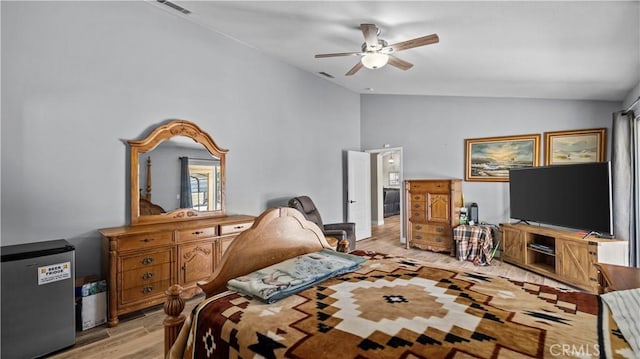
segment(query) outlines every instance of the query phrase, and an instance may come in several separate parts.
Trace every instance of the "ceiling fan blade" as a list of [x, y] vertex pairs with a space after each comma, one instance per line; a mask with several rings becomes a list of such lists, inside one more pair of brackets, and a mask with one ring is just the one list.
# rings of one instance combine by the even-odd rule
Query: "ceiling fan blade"
[[343, 53], [333, 53], [321, 54], [317, 54], [316, 53], [315, 58], [323, 58], [334, 57], [347, 56], [351, 56], [362, 55], [362, 52], [347, 52]]
[[368, 48], [373, 48], [378, 47], [378, 29], [376, 25], [374, 24], [361, 24], [360, 27], [364, 36], [365, 40], [365, 44], [366, 43]]
[[359, 60], [356, 65], [349, 70], [349, 71], [344, 75], [349, 76], [353, 75], [363, 67], [362, 63]]
[[391, 55], [389, 55], [389, 57], [388, 64], [398, 68], [405, 71], [414, 66], [410, 63], [406, 61]]
[[401, 42], [384, 47], [380, 52], [389, 53], [405, 50], [421, 46], [437, 43], [439, 42], [439, 38], [437, 34], [429, 35], [413, 39]]

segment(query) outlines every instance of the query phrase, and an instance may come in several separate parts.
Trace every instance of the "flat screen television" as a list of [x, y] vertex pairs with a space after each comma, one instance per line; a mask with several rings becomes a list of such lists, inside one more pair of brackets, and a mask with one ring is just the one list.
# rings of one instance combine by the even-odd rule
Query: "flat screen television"
[[611, 184], [611, 166], [609, 161], [593, 163], [562, 165], [513, 169], [509, 170], [510, 218], [552, 225], [613, 236], [613, 228]]

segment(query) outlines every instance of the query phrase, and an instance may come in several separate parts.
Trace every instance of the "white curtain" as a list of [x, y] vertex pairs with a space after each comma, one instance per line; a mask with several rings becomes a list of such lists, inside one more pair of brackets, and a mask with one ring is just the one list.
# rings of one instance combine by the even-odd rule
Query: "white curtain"
[[638, 155], [639, 151], [638, 142], [638, 120], [632, 111], [613, 113], [612, 134], [612, 181], [613, 201], [614, 237], [629, 241], [629, 266], [640, 267], [640, 246], [638, 228], [638, 218], [639, 214], [638, 201]]

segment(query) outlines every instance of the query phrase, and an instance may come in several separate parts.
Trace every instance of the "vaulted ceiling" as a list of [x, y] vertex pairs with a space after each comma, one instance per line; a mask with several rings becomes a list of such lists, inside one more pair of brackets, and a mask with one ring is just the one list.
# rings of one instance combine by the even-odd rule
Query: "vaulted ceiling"
[[[190, 14], [179, 13], [165, 4], [151, 0], [150, 3], [209, 29], [223, 34], [278, 59], [356, 92], [386, 94], [538, 98], [601, 100], [621, 101], [640, 80], [640, 1], [357, 1], [175, 1], [171, 2], [189, 10]], [[434, 33], [438, 34], [440, 41], [435, 44], [413, 48], [394, 54], [415, 65], [405, 72], [390, 65], [374, 70], [363, 68], [351, 77], [344, 74], [359, 61], [359, 56], [314, 58], [314, 54], [360, 51], [364, 38], [359, 27], [360, 23], [374, 23], [380, 27], [380, 37], [391, 44]]]

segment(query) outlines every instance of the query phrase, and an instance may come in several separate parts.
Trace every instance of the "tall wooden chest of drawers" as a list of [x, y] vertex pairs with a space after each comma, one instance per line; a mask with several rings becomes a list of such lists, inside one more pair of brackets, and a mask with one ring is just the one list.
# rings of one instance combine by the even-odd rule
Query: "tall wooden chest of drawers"
[[453, 228], [458, 225], [459, 217], [459, 208], [463, 206], [462, 200], [461, 179], [417, 179], [405, 181], [406, 214], [407, 246], [439, 252], [454, 253], [453, 236]]
[[239, 233], [251, 227], [254, 217], [241, 215], [228, 216], [163, 223], [116, 227], [99, 230], [103, 237], [103, 275], [108, 281], [108, 326], [118, 325], [118, 316], [127, 313], [163, 303], [165, 299], [165, 291], [173, 284], [179, 284], [184, 288], [183, 297], [190, 297], [200, 292], [197, 281], [206, 279], [212, 274], [229, 244]]

